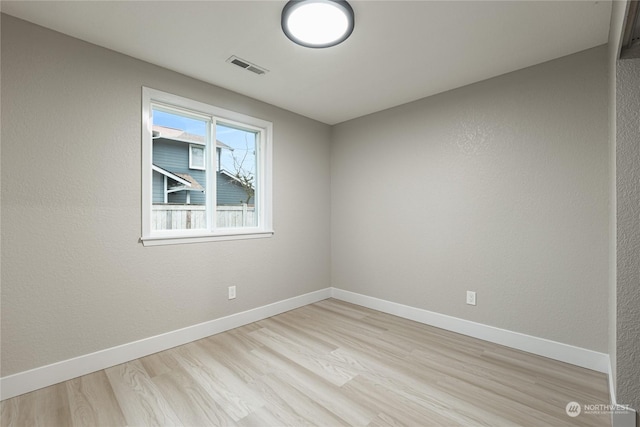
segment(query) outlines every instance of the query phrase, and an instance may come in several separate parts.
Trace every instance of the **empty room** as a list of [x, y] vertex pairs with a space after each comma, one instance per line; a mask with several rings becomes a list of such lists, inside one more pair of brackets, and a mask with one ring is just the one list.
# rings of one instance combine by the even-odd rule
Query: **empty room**
[[0, 372], [1, 426], [13, 426], [575, 426], [637, 427], [640, 407], [640, 8], [637, 1], [365, 1], [361, 0], [187, 1], [53, 1], [0, 1], [0, 162], [1, 169]]

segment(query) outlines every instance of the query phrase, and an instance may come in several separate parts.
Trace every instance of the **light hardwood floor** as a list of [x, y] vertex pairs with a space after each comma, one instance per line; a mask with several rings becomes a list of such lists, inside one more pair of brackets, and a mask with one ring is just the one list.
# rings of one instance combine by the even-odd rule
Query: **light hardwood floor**
[[584, 404], [608, 404], [606, 375], [431, 327], [336, 300], [329, 299], [227, 332], [20, 396], [2, 402], [2, 426], [124, 426], [173, 425], [196, 426], [228, 425], [265, 427], [270, 426], [476, 426], [610, 426], [608, 415], [581, 414], [574, 418], [566, 414], [565, 407], [571, 400]]

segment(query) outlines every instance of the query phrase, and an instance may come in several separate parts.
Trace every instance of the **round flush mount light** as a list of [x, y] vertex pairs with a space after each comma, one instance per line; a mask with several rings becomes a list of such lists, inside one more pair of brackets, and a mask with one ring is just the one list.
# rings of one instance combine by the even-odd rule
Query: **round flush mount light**
[[290, 0], [283, 9], [281, 22], [283, 31], [288, 38], [299, 45], [312, 48], [324, 48], [334, 46], [346, 40], [351, 34], [354, 28], [354, 11], [346, 1], [340, 0]]

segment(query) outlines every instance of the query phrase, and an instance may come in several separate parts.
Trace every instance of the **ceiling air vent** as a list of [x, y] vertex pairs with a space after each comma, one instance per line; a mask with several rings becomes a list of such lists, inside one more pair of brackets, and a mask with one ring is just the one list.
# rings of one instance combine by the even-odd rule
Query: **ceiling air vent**
[[269, 71], [264, 68], [237, 57], [236, 56], [232, 56], [225, 61], [249, 71], [259, 75], [264, 75]]

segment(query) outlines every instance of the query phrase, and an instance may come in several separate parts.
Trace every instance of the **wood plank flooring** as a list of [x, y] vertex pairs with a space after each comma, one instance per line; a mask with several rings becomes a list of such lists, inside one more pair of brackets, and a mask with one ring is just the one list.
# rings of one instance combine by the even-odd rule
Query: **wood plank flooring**
[[329, 299], [198, 341], [7, 400], [2, 402], [2, 426], [192, 426], [435, 426], [610, 426], [609, 415], [581, 414], [574, 418], [566, 414], [565, 407], [571, 400], [584, 404], [609, 404], [606, 375], [417, 323], [336, 300]]

